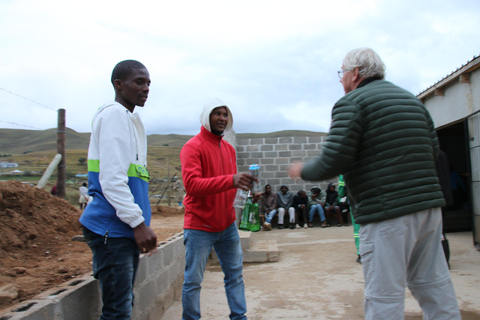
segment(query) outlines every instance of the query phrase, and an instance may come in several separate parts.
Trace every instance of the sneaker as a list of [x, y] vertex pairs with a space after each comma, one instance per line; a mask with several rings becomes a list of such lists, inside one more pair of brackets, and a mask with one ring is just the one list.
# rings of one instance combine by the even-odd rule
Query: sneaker
[[263, 230], [268, 231], [272, 230], [271, 224], [267, 222], [265, 222], [263, 226]]
[[305, 230], [306, 229], [308, 229], [308, 224], [306, 222], [304, 225]]
[[323, 228], [327, 227], [327, 223], [325, 219], [321, 224], [321, 228]]
[[279, 224], [278, 227], [278, 229], [284, 229], [284, 228], [283, 224]]
[[295, 229], [295, 224], [294, 223], [290, 223], [290, 229]]
[[357, 263], [362, 264], [361, 257], [359, 254], [356, 260]]
[[299, 224], [296, 224], [295, 228], [298, 229], [300, 229], [301, 228]]
[[312, 222], [309, 222], [308, 225], [309, 228], [313, 228], [314, 227]]

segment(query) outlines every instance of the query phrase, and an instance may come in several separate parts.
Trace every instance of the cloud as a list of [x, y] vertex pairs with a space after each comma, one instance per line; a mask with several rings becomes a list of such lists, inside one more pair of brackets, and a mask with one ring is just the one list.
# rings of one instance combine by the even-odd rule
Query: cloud
[[[346, 52], [353, 48], [367, 46], [374, 48], [387, 64], [387, 79], [417, 94], [480, 53], [476, 33], [480, 26], [477, 14], [480, 10], [480, 2], [472, 0], [424, 2], [371, 0], [367, 1], [246, 1], [238, 2], [216, 1], [146, 1], [134, 4], [130, 1], [92, 1], [72, 2], [56, 0], [15, 0], [0, 3], [0, 40], [5, 48], [0, 55], [0, 87], [41, 103], [52, 109], [66, 108], [67, 126], [81, 132], [90, 132], [91, 119], [98, 107], [115, 97], [110, 81], [111, 70], [117, 62], [126, 59], [137, 59], [148, 67], [152, 81], [150, 96], [144, 109], [138, 108], [150, 134], [195, 134], [200, 128], [198, 117], [204, 102], [213, 97], [220, 97], [230, 105], [235, 119], [234, 127], [237, 132], [268, 132], [288, 129], [326, 131], [330, 124], [331, 107], [344, 94], [337, 73]], [[56, 112], [0, 90], [1, 127], [46, 129], [56, 126]], [[24, 126], [13, 125], [7, 122], [13, 122]]]

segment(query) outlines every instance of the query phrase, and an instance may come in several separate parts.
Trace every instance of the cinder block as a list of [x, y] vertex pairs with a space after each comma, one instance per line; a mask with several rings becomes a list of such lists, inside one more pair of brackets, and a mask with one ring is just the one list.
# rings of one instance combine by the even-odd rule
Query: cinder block
[[259, 263], [264, 262], [274, 262], [279, 261], [279, 252], [277, 242], [274, 240], [257, 240], [252, 242], [251, 248], [246, 252], [244, 254], [244, 262], [255, 263], [255, 262]]
[[275, 151], [287, 151], [288, 149], [288, 145], [283, 145], [277, 144], [279, 145], [275, 145], [274, 148]]
[[275, 172], [262, 172], [260, 176], [260, 181], [262, 184], [264, 180], [267, 179], [274, 178], [275, 176]]
[[323, 142], [323, 138], [322, 136], [318, 136], [316, 137], [308, 137], [308, 143], [319, 143]]
[[293, 184], [294, 186], [294, 181], [290, 178], [281, 178], [280, 180], [282, 185], [283, 184], [290, 186], [292, 189]]
[[302, 144], [307, 143], [307, 137], [294, 137], [293, 142], [293, 143], [298, 144]]
[[255, 151], [255, 152], [260, 151], [260, 145], [250, 145], [246, 146], [246, 151], [250, 152]]
[[260, 151], [272, 151], [274, 150], [274, 146], [272, 145], [263, 145], [261, 146], [260, 147]]
[[295, 150], [297, 151], [292, 151], [292, 157], [290, 161], [292, 162], [295, 161], [300, 158], [301, 160], [307, 156], [307, 151], [303, 150]]
[[290, 163], [290, 159], [288, 158], [281, 158], [279, 157], [275, 159], [275, 164], [288, 164]]
[[249, 143], [250, 139], [236, 139], [236, 143], [238, 147], [238, 145], [244, 145], [242, 146], [249, 145]]
[[281, 151], [279, 152], [278, 153], [279, 157], [290, 157], [292, 156], [292, 152], [290, 151]]
[[288, 145], [288, 150], [300, 150], [302, 149], [302, 145], [300, 144], [290, 144], [292, 145]]
[[263, 145], [264, 143], [264, 138], [254, 138], [250, 139], [250, 145]]
[[278, 138], [265, 138], [264, 143], [267, 144], [277, 144], [278, 142]]
[[320, 145], [321, 144], [316, 144], [312, 143], [310, 144], [303, 144], [303, 150], [317, 150]]
[[[260, 159], [260, 164], [264, 165], [268, 164], [272, 164], [274, 163], [274, 159], [262, 158], [264, 159]], [[237, 162], [238, 164], [238, 159]]]
[[242, 250], [244, 251], [249, 249], [250, 245], [251, 232], [249, 231], [239, 230], [239, 234], [241, 243]]
[[279, 143], [280, 144], [292, 144], [293, 142], [293, 137], [281, 137], [280, 136], [278, 144]]
[[266, 171], [270, 172], [274, 172], [279, 170], [279, 166], [277, 165], [266, 165], [265, 168]]
[[288, 173], [285, 171], [279, 171], [275, 173], [275, 177], [278, 178], [284, 178], [288, 177]]
[[271, 151], [273, 152], [266, 152], [264, 153], [264, 157], [269, 158], [276, 158], [278, 156], [277, 152]]
[[[262, 152], [251, 152], [250, 155], [251, 158], [255, 159], [260, 159], [264, 157], [264, 153]], [[257, 161], [258, 164], [258, 160]]]

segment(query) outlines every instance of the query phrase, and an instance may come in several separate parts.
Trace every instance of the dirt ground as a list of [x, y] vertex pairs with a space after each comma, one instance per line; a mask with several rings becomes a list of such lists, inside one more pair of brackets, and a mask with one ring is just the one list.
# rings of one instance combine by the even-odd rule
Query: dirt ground
[[[6, 299], [0, 302], [0, 310], [28, 299], [56, 285], [91, 271], [91, 252], [85, 242], [72, 241], [72, 237], [83, 234], [78, 220], [82, 212], [63, 199], [51, 195], [47, 191], [16, 181], [1, 181], [0, 186], [0, 292], [2, 288], [14, 293], [12, 299]], [[152, 221], [151, 226], [160, 242], [183, 230], [183, 209], [175, 207], [160, 206], [157, 213], [157, 207], [152, 207]]]

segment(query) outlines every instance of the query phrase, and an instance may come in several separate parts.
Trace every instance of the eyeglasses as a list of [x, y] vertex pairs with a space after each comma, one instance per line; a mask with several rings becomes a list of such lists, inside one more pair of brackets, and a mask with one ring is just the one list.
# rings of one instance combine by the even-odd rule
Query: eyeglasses
[[344, 75], [344, 72], [351, 70], [352, 69], [342, 69], [338, 71], [338, 75], [340, 79], [342, 79]]

